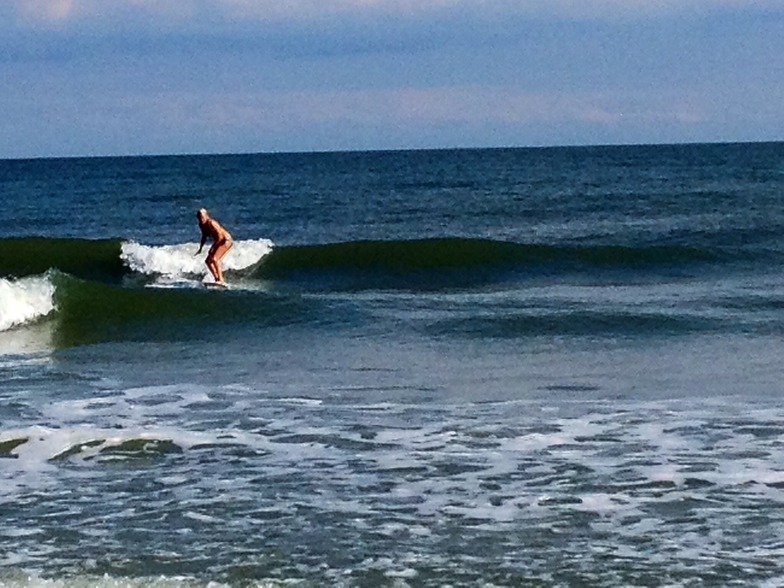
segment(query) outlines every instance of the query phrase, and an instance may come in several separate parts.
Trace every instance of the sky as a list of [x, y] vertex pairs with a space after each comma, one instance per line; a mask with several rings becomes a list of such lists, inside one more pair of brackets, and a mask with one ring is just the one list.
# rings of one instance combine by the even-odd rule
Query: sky
[[784, 0], [0, 0], [0, 158], [199, 153], [292, 152], [387, 149], [759, 141], [784, 140]]

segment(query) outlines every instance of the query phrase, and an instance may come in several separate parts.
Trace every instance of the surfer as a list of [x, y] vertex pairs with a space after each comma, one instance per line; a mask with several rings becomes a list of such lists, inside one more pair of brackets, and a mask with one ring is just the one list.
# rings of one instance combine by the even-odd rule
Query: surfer
[[213, 242], [205, 262], [208, 268], [214, 277], [216, 283], [225, 286], [220, 261], [231, 248], [233, 244], [231, 235], [219, 222], [210, 217], [206, 209], [203, 208], [198, 210], [197, 215], [198, 223], [202, 233], [200, 245], [199, 249], [196, 255], [200, 254], [207, 239], [210, 238]]

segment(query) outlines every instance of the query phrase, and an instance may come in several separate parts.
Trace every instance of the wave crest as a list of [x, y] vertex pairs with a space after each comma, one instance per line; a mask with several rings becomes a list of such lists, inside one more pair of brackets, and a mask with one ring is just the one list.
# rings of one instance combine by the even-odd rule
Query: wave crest
[[615, 245], [560, 245], [530, 244], [470, 238], [433, 238], [427, 239], [388, 241], [359, 241], [314, 245], [291, 246], [278, 249], [259, 266], [259, 273], [264, 276], [306, 271], [377, 271], [400, 272], [505, 268], [523, 270], [546, 266], [593, 268], [652, 268], [715, 261], [718, 257], [711, 251], [674, 245], [629, 246]]
[[0, 331], [5, 331], [15, 327], [34, 322], [48, 315], [55, 310], [54, 294], [56, 289], [49, 274], [40, 276], [33, 276], [15, 280], [0, 278]]

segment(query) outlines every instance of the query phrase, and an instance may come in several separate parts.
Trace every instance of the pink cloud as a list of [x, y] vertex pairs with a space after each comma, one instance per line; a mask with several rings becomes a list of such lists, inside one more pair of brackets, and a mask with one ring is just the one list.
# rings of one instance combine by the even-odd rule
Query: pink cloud
[[58, 23], [67, 20], [73, 16], [76, 0], [15, 0], [15, 7], [18, 15], [24, 20], [29, 22], [39, 21], [49, 23]]

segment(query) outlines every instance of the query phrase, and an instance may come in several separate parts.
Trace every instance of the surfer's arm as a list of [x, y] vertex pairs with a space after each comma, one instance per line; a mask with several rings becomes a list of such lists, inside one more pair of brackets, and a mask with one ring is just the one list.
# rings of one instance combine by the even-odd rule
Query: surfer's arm
[[195, 255], [199, 255], [201, 252], [205, 243], [206, 243], [207, 237], [206, 233], [203, 230], [202, 233], [199, 249], [196, 253]]

